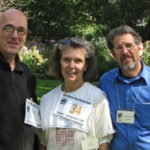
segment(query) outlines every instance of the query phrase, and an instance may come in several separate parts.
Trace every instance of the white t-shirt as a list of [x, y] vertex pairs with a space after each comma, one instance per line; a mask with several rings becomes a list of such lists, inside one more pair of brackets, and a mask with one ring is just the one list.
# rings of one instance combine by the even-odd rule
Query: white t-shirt
[[43, 96], [40, 104], [41, 122], [43, 131], [43, 137], [41, 133], [41, 144], [47, 145], [47, 150], [82, 150], [81, 145], [81, 141], [85, 140], [90, 135], [94, 135], [99, 140], [99, 144], [103, 143], [110, 140], [114, 131], [111, 120], [108, 102], [104, 93], [100, 89], [93, 85], [87, 82], [85, 82], [80, 88], [75, 91], [68, 93], [62, 91], [61, 85], [57, 87]]

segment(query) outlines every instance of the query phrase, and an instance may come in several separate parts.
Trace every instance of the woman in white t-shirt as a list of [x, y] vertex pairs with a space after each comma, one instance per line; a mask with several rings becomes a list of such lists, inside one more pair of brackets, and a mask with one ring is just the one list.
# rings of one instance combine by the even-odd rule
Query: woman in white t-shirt
[[98, 88], [90, 83], [88, 82], [93, 80], [96, 75], [95, 55], [92, 44], [86, 40], [75, 38], [68, 39], [60, 40], [57, 44], [53, 54], [51, 68], [51, 72], [54, 77], [63, 81], [63, 84], [57, 87], [43, 96], [41, 101], [40, 108], [42, 127], [43, 132], [40, 136], [41, 146], [41, 150], [86, 150], [90, 149], [97, 150], [109, 150], [109, 144], [112, 138], [112, 134], [115, 132], [112, 126], [108, 103], [105, 94]]

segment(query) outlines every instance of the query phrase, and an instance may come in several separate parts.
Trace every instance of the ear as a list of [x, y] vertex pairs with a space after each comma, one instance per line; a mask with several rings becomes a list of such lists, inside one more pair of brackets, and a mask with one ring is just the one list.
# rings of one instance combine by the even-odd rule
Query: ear
[[116, 56], [114, 51], [112, 50], [110, 50], [110, 53], [109, 53], [112, 58], [113, 56], [113, 58], [116, 62]]
[[138, 53], [140, 57], [142, 57], [144, 49], [143, 43], [140, 43], [138, 46], [138, 51], [139, 49]]

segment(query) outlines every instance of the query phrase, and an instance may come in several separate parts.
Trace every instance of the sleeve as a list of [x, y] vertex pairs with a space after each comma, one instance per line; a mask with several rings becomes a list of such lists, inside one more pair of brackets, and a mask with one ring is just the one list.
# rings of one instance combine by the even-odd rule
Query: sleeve
[[36, 87], [36, 79], [34, 74], [30, 68], [24, 63], [19, 61], [19, 63], [23, 69], [26, 77], [27, 77], [27, 88], [29, 95], [28, 94], [29, 97], [27, 98], [33, 98], [33, 100], [36, 104], [37, 102]]
[[96, 136], [99, 140], [99, 144], [102, 144], [106, 142], [110, 142], [112, 138], [113, 133], [115, 133], [115, 129], [114, 131], [113, 127], [110, 113], [109, 106], [108, 102], [104, 93], [98, 97], [97, 101], [98, 102], [94, 104], [94, 112], [95, 116], [94, 118], [95, 132]]
[[45, 110], [45, 104], [44, 95], [41, 100], [40, 106], [40, 110], [41, 122], [42, 129], [36, 129], [36, 132], [39, 138], [40, 142], [40, 144], [45, 145], [47, 145], [46, 130], [44, 128], [44, 124]]
[[37, 102], [37, 98], [36, 91], [36, 79], [34, 75], [32, 76], [32, 80], [29, 81], [32, 82], [32, 90], [33, 88], [32, 93], [32, 94], [34, 102], [38, 103]]
[[113, 135], [111, 134], [109, 135], [108, 135], [99, 139], [99, 145], [106, 143], [110, 143], [113, 137]]

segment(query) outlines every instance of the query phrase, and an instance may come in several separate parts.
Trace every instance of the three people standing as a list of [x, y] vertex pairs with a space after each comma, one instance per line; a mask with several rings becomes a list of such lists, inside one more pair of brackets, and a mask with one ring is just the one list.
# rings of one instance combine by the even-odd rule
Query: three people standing
[[[107, 43], [112, 55], [119, 65], [119, 67], [104, 74], [99, 81], [99, 86], [104, 92], [99, 89], [90, 83], [95, 74], [95, 58], [93, 49], [90, 43], [82, 39], [66, 39], [59, 41], [54, 53], [52, 65], [53, 70], [52, 73], [64, 83], [43, 96], [40, 107], [42, 126], [44, 130], [45, 138], [41, 138], [41, 149], [53, 150], [57, 149], [74, 150], [86, 149], [91, 141], [94, 145], [93, 149], [108, 150], [112, 135], [115, 132], [112, 126], [109, 108], [110, 107], [112, 119], [116, 132], [111, 143], [111, 150], [150, 150], [150, 119], [149, 115], [150, 109], [150, 68], [145, 65], [141, 58], [143, 51], [142, 40], [138, 33], [134, 31], [131, 27], [125, 25], [114, 29], [107, 35]], [[26, 41], [27, 33], [27, 19], [23, 13], [15, 9], [9, 9], [2, 13], [0, 17], [0, 104], [0, 129], [0, 149], [9, 150], [33, 150], [34, 142], [34, 127], [24, 124], [26, 98], [31, 98], [36, 102], [35, 88], [36, 84], [35, 78], [31, 70], [23, 63], [19, 59], [18, 53]]]

